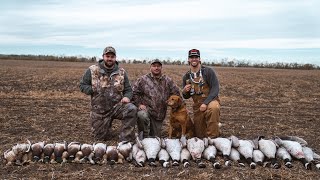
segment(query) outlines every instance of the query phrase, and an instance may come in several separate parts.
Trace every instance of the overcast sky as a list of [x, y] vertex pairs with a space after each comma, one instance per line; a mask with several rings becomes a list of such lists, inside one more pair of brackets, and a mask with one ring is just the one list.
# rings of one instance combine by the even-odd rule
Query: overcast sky
[[320, 65], [320, 0], [314, 0], [183, 0], [138, 0], [134, 1], [124, 0], [111, 1], [97, 0], [14, 0], [1, 1], [0, 12], [0, 54], [32, 54], [101, 56], [103, 48], [108, 45], [116, 47], [118, 59], [125, 58], [137, 59], [154, 58], [187, 60], [187, 50], [197, 47], [201, 52], [201, 57], [204, 61], [217, 60], [224, 58], [246, 59], [255, 62], [287, 62], [308, 63]]

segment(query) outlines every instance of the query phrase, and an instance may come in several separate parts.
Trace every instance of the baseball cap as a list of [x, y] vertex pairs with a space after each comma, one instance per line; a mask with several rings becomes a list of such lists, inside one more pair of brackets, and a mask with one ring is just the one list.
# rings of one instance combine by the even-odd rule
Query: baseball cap
[[150, 64], [159, 63], [162, 67], [162, 64], [160, 60], [159, 59], [156, 59], [152, 60]]
[[195, 56], [200, 57], [200, 51], [197, 49], [191, 49], [190, 51], [189, 49], [188, 57]]
[[116, 51], [112, 46], [108, 46], [103, 50], [103, 54], [112, 53], [115, 55], [116, 55]]

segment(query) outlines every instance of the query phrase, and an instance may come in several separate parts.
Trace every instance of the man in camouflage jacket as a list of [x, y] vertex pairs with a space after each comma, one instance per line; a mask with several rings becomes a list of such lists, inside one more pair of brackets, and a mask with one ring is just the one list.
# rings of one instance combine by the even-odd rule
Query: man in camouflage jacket
[[103, 52], [103, 60], [99, 60], [98, 64], [89, 67], [84, 74], [80, 82], [80, 91], [91, 96], [91, 106], [90, 119], [94, 136], [98, 140], [106, 140], [110, 138], [109, 132], [113, 119], [117, 119], [122, 120], [122, 125], [119, 137], [121, 141], [133, 141], [134, 137], [134, 129], [136, 122], [136, 114], [137, 110], [136, 106], [129, 102], [132, 97], [132, 90], [126, 71], [118, 66], [118, 62], [116, 60], [116, 52], [114, 48], [108, 45]]
[[150, 67], [150, 73], [144, 75], [138, 79], [135, 83], [133, 87], [133, 100], [134, 104], [138, 107], [137, 120], [138, 128], [139, 132], [143, 131], [143, 137], [156, 136], [160, 137], [161, 135], [162, 124], [165, 118], [167, 110], [167, 106], [166, 102], [171, 95], [180, 95], [179, 88], [173, 81], [170, 77], [162, 74], [162, 64], [158, 59], [152, 61]]

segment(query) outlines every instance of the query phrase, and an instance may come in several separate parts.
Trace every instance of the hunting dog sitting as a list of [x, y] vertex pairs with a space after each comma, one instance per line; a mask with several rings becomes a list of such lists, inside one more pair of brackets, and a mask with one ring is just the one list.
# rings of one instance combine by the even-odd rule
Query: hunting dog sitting
[[169, 126], [168, 134], [169, 138], [175, 137], [179, 138], [183, 135], [187, 137], [188, 138], [190, 138], [194, 136], [194, 126], [189, 115], [187, 111], [186, 106], [181, 97], [176, 95], [171, 95], [167, 101], [167, 105], [171, 107]]

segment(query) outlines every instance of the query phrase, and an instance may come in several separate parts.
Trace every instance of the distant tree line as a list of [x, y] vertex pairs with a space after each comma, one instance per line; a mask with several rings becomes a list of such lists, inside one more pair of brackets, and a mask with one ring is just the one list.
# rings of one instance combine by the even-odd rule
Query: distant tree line
[[11, 55], [13, 54], [8, 55], [0, 54], [0, 59], [7, 60], [27, 60], [52, 61], [62, 61], [77, 62], [81, 62], [92, 61], [92, 62], [96, 61], [96, 57], [91, 57], [73, 56], [62, 56], [44, 55]]
[[[313, 64], [283, 63], [285, 62], [267, 63], [269, 62], [261, 63], [252, 63], [247, 60], [238, 60], [234, 59], [230, 60], [226, 58], [225, 59], [206, 61], [208, 60], [202, 62], [203, 65], [211, 66], [230, 67], [247, 67], [264, 68], [287, 69], [302, 69], [307, 70], [320, 69], [320, 67]], [[98, 58], [94, 56], [95, 57], [72, 56], [64, 56], [42, 55], [21, 55], [9, 54], [11, 55], [0, 54], [0, 60], [28, 60], [51, 61], [58, 61], [81, 62], [94, 62], [98, 60]], [[149, 64], [153, 59], [138, 60], [136, 59], [123, 59], [117, 61], [128, 64]], [[166, 60], [159, 60], [165, 65], [186, 65], [188, 64], [186, 60], [173, 60], [169, 58]]]

